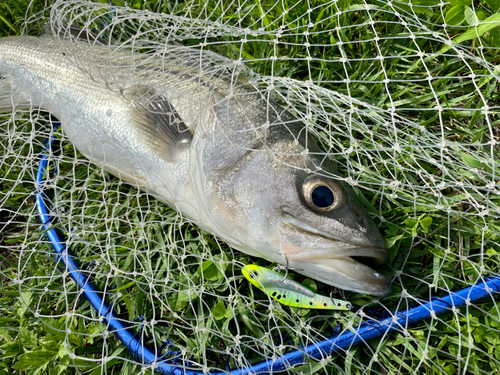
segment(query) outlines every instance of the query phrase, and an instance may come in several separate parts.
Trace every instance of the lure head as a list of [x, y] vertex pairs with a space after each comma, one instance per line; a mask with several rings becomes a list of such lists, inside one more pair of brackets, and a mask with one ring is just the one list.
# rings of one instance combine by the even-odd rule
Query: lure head
[[262, 290], [263, 290], [263, 286], [262, 285], [259, 281], [260, 275], [260, 270], [264, 269], [265, 271], [265, 268], [257, 266], [258, 265], [249, 264], [251, 265], [245, 265], [242, 269], [242, 273], [247, 280], [256, 287]]

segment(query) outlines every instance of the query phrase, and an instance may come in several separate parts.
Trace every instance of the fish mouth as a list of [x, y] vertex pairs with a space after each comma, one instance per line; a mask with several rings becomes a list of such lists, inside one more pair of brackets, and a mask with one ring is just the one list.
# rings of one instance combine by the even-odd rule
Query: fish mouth
[[288, 215], [282, 222], [281, 228], [281, 251], [287, 262], [301, 273], [332, 286], [365, 294], [381, 296], [391, 293], [391, 278], [379, 272], [375, 267], [382, 265], [388, 260], [388, 254], [384, 242], [378, 237], [372, 238], [366, 237], [366, 241], [360, 242], [351, 242], [308, 225]]

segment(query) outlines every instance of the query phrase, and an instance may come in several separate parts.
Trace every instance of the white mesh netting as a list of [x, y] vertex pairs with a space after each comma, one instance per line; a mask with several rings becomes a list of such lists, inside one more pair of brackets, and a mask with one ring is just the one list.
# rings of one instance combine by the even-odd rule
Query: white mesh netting
[[[393, 277], [392, 293], [382, 298], [338, 290], [289, 270], [289, 275], [325, 294], [349, 300], [355, 308], [350, 312], [300, 310], [283, 306], [249, 284], [240, 271], [245, 264], [256, 263], [273, 269], [275, 265], [235, 250], [173, 209], [97, 167], [80, 154], [56, 125], [57, 119], [37, 107], [0, 114], [0, 214], [1, 298], [0, 353], [5, 371], [19, 370], [28, 373], [152, 373], [154, 367], [138, 364], [90, 305], [55, 254], [40, 224], [34, 199], [36, 177], [47, 137], [57, 134], [50, 150], [44, 190], [53, 221], [68, 248], [96, 288], [105, 292], [115, 314], [153, 349], [167, 342], [162, 354], [180, 368], [202, 371], [249, 368], [254, 362], [273, 359], [369, 321], [381, 319], [499, 275], [499, 123], [500, 17], [494, 1], [475, 2], [343, 0], [321, 1], [193, 1], [169, 3], [146, 1], [110, 4], [62, 0], [27, 12], [22, 33], [36, 35], [44, 24], [74, 67], [92, 75], [117, 50], [136, 61], [121, 72], [134, 80], [163, 57], [166, 44], [196, 59], [191, 66], [204, 65], [208, 76], [232, 79], [239, 74], [262, 92], [265, 100], [275, 100], [301, 121], [307, 133], [307, 142], [318, 142], [326, 159], [335, 159], [340, 177], [353, 186], [386, 240], [390, 260], [379, 271]], [[497, 373], [500, 367], [500, 327], [498, 297], [493, 291], [484, 299], [413, 325], [398, 324], [396, 331], [285, 370], [289, 373]], [[77, 41], [67, 25], [75, 25], [98, 36], [107, 46], [109, 55], [85, 58], [78, 54]], [[163, 71], [173, 68], [165, 62]]]

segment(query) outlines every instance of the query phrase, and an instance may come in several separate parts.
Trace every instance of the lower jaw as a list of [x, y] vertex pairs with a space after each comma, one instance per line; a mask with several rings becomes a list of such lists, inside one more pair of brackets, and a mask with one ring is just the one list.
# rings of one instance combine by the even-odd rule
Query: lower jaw
[[310, 262], [294, 261], [289, 264], [296, 269], [300, 268], [304, 271], [298, 271], [307, 276], [333, 286], [343, 289], [371, 295], [382, 296], [391, 293], [391, 284], [390, 277], [386, 276], [362, 263], [348, 257], [346, 258], [326, 259]]

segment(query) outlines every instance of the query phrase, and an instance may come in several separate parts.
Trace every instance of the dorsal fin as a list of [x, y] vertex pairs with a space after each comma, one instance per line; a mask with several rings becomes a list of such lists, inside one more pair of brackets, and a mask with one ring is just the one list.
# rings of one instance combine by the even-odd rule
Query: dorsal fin
[[[104, 45], [108, 45], [109, 42], [95, 34], [90, 31], [85, 30], [75, 25], [69, 25], [64, 22], [62, 26], [58, 30], [58, 36], [64, 39], [71, 35], [79, 40], [87, 41]], [[44, 33], [47, 35], [54, 35], [53, 31], [50, 26], [49, 22], [44, 23]]]
[[144, 86], [128, 91], [126, 96], [134, 108], [135, 114], [133, 121], [143, 134], [150, 145], [160, 157], [164, 158], [169, 161], [174, 161], [178, 150], [190, 144], [192, 139], [190, 131], [172, 104], [164, 96], [157, 93], [153, 88]]

